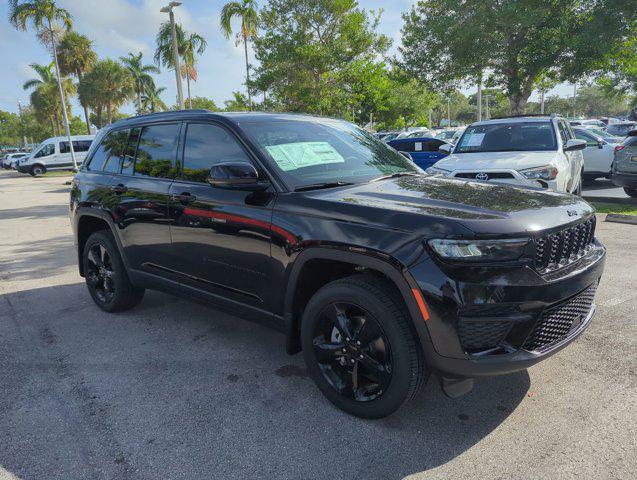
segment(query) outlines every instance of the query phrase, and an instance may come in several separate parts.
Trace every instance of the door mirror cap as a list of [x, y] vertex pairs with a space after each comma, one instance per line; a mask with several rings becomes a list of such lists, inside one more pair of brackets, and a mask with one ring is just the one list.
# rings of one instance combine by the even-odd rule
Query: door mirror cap
[[407, 152], [404, 151], [400, 151], [398, 152], [406, 158], [410, 160], [412, 160], [412, 159], [411, 155]]
[[587, 144], [585, 140], [575, 139], [569, 139], [566, 143], [564, 147], [565, 152], [569, 151], [573, 151], [582, 150], [586, 148]]
[[256, 190], [265, 189], [269, 183], [265, 182], [260, 182], [258, 173], [255, 167], [251, 164], [247, 162], [223, 162], [215, 165], [211, 167], [208, 183], [215, 187], [221, 187], [251, 190]]
[[453, 148], [453, 145], [449, 144], [442, 144], [438, 149], [439, 153], [446, 155], [450, 155]]

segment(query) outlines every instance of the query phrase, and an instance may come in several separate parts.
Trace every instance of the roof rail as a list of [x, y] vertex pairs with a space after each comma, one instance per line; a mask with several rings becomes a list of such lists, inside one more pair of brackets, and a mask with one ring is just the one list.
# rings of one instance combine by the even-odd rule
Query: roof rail
[[146, 118], [149, 117], [158, 117], [171, 115], [179, 113], [213, 113], [207, 109], [185, 109], [183, 110], [171, 110], [160, 112], [156, 112], [147, 114], [132, 116], [125, 119], [125, 120]]
[[562, 115], [561, 115], [553, 113], [549, 114], [530, 114], [508, 115], [494, 117], [491, 117], [490, 120], [504, 119], [511, 118], [537, 117], [548, 117], [553, 118], [562, 117]]

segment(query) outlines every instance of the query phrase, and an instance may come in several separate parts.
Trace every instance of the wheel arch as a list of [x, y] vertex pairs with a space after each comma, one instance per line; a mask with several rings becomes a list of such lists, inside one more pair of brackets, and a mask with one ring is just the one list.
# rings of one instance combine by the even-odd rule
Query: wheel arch
[[126, 260], [119, 237], [116, 232], [115, 227], [106, 214], [99, 212], [82, 212], [77, 217], [76, 234], [78, 262], [80, 275], [84, 277], [84, 268], [82, 258], [84, 247], [90, 235], [97, 231], [103, 230], [107, 230], [112, 234], [118, 249], [126, 268], [128, 268], [128, 263]]
[[[284, 303], [284, 320], [286, 339], [286, 349], [289, 354], [299, 353], [300, 349], [299, 336], [302, 312], [305, 305], [314, 292], [329, 282], [357, 272], [362, 270], [384, 277], [397, 289], [405, 304], [424, 351], [428, 351], [431, 344], [428, 331], [420, 309], [412, 289], [417, 288], [415, 281], [409, 275], [403, 273], [403, 267], [395, 260], [390, 257], [382, 258], [365, 253], [352, 252], [338, 248], [312, 247], [300, 253], [294, 262], [286, 284]], [[326, 266], [333, 268], [328, 275], [311, 271], [313, 266], [319, 267]]]

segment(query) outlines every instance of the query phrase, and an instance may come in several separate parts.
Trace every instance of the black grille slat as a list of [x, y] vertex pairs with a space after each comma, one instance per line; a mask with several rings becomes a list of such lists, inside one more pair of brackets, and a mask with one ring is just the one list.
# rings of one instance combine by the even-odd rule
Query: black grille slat
[[576, 296], [557, 305], [550, 307], [543, 312], [529, 337], [524, 344], [524, 349], [531, 351], [540, 351], [548, 348], [566, 338], [573, 327], [576, 320], [583, 320], [591, 310], [597, 287], [597, 283]]
[[576, 260], [587, 253], [594, 240], [595, 222], [595, 217], [592, 217], [588, 220], [579, 224], [548, 235], [542, 236], [535, 239], [535, 266], [542, 273], [546, 273], [563, 267]]

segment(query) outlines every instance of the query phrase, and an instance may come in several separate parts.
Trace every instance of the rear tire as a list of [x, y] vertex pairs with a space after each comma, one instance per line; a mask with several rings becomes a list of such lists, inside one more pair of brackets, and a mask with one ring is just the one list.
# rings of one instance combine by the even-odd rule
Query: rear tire
[[428, 374], [421, 349], [403, 301], [394, 286], [387, 281], [371, 275], [356, 275], [331, 282], [323, 287], [310, 299], [303, 314], [301, 329], [301, 340], [304, 358], [310, 375], [323, 394], [337, 407], [354, 416], [365, 418], [381, 418], [392, 414], [408, 400], [416, 396], [426, 381]]
[[123, 262], [116, 244], [110, 232], [103, 230], [92, 234], [86, 242], [82, 256], [84, 271], [87, 287], [91, 296], [98, 307], [107, 312], [115, 312], [128, 310], [139, 304], [143, 298], [145, 289], [133, 286], [129, 279]]
[[624, 190], [627, 195], [633, 198], [637, 198], [637, 190], [636, 188], [632, 188], [624, 187]]
[[46, 173], [46, 169], [44, 166], [40, 165], [33, 165], [31, 168], [30, 172], [31, 176], [35, 176], [42, 175]]

